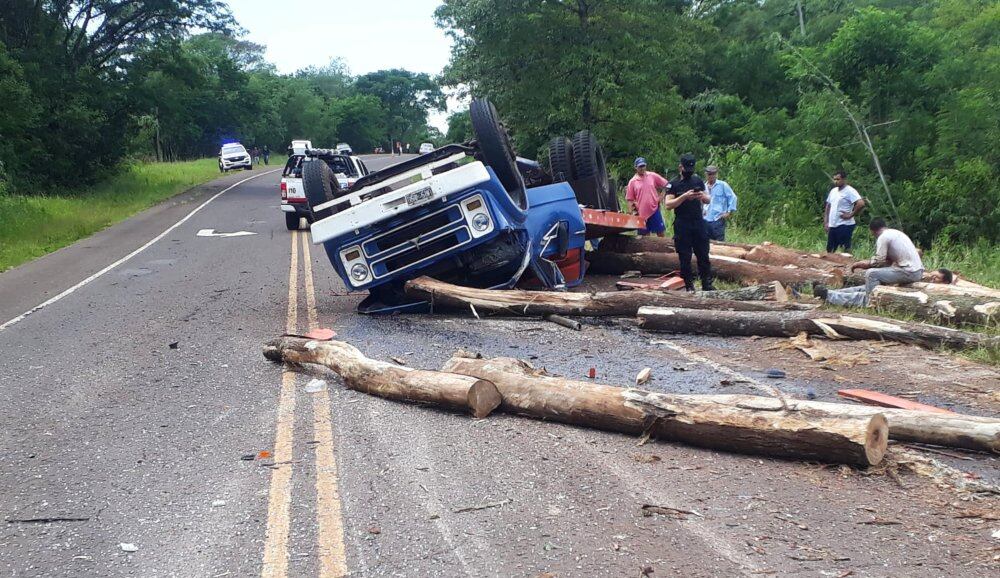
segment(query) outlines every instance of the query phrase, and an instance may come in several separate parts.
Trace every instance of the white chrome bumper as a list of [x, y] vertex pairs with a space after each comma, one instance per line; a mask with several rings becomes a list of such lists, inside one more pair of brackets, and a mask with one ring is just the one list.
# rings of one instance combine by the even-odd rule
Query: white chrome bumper
[[[458, 193], [490, 180], [489, 172], [481, 162], [476, 161], [437, 175], [428, 175], [423, 179], [393, 191], [345, 209], [312, 225], [312, 241], [315, 245], [358, 230], [364, 227], [383, 221], [417, 207], [424, 206], [442, 199], [451, 194]], [[415, 204], [408, 203], [407, 195], [430, 188], [430, 194]], [[342, 200], [338, 199], [315, 207], [314, 211], [340, 204]], [[351, 195], [364, 194], [367, 188]], [[372, 186], [373, 189], [384, 186], [380, 183]]]

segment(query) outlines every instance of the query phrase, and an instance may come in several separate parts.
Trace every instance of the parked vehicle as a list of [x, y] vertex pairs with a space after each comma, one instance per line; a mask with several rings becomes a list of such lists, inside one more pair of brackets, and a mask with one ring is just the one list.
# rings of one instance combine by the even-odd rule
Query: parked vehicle
[[325, 163], [333, 173], [339, 188], [345, 190], [351, 187], [361, 178], [369, 174], [369, 170], [361, 158], [354, 156], [341, 155], [325, 149], [304, 149], [302, 155], [291, 154], [280, 185], [282, 203], [281, 210], [285, 213], [286, 227], [291, 231], [299, 228], [301, 218], [306, 218], [308, 223], [312, 223], [312, 214], [307, 203], [302, 182], [303, 167], [305, 163], [317, 161]]
[[351, 146], [347, 143], [337, 143], [335, 150], [338, 154], [347, 155], [353, 155], [353, 150]]
[[[363, 177], [345, 190], [328, 163], [308, 161], [303, 164], [303, 184], [313, 220], [312, 243], [323, 245], [334, 268], [349, 289], [370, 291], [359, 307], [360, 312], [371, 313], [427, 308], [428, 303], [407, 298], [402, 290], [406, 280], [425, 274], [447, 281], [482, 288], [508, 288], [522, 282], [560, 290], [580, 283], [584, 274], [584, 223], [575, 190], [564, 178], [557, 181], [536, 162], [516, 157], [493, 105], [485, 99], [475, 99], [470, 109], [476, 142], [464, 145], [452, 144]], [[604, 171], [603, 156], [595, 163], [600, 147], [593, 146], [580, 155], [579, 168], [591, 172]], [[592, 138], [580, 141], [596, 145]], [[607, 185], [607, 172], [600, 176]]]
[[419, 149], [419, 154], [425, 154], [433, 151], [435, 146], [431, 143], [425, 143], [420, 144]]
[[218, 163], [220, 172], [227, 172], [233, 169], [239, 169], [252, 170], [253, 166], [252, 160], [250, 155], [243, 145], [239, 143], [227, 143], [221, 147], [218, 157]]

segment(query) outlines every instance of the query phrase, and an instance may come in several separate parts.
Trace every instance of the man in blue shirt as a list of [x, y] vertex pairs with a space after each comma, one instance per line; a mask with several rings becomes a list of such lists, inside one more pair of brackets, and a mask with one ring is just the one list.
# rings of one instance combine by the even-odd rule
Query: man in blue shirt
[[737, 198], [729, 184], [721, 180], [717, 180], [718, 168], [714, 165], [710, 165], [705, 169], [706, 177], [706, 190], [710, 197], [710, 203], [704, 206], [704, 216], [710, 239], [717, 241], [725, 241], [726, 222], [737, 209]]

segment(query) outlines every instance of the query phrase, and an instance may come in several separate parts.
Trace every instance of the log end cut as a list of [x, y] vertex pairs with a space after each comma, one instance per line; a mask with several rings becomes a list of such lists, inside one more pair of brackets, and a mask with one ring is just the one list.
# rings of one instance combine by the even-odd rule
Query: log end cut
[[469, 389], [468, 394], [468, 405], [472, 413], [475, 418], [485, 418], [502, 403], [502, 397], [497, 387], [491, 382], [480, 379], [475, 382]]
[[883, 461], [888, 446], [889, 428], [887, 418], [880, 413], [873, 416], [869, 422], [866, 430], [865, 451], [868, 465], [877, 465]]

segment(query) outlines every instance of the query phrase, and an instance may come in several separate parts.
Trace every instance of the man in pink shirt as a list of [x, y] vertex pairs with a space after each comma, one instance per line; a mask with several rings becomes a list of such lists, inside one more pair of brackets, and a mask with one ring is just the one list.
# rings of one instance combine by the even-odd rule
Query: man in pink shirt
[[631, 212], [645, 221], [646, 227], [638, 231], [640, 235], [647, 235], [653, 233], [660, 237], [664, 237], [666, 227], [660, 207], [666, 192], [670, 187], [669, 181], [662, 176], [654, 172], [646, 170], [647, 164], [643, 157], [637, 157], [634, 163], [636, 173], [628, 183], [626, 197]]

